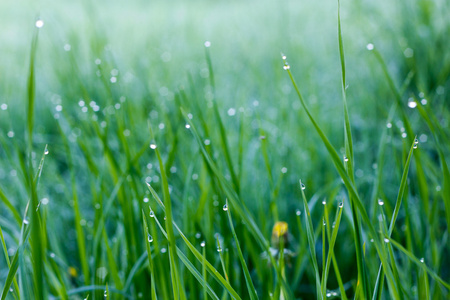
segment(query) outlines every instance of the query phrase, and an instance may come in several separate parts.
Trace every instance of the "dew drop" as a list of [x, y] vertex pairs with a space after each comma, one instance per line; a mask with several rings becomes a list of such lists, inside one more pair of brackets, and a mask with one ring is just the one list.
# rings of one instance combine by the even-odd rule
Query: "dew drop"
[[286, 64], [283, 66], [284, 71], [285, 70], [289, 70], [290, 69], [290, 65]]
[[148, 242], [151, 242], [149, 243], [153, 242], [153, 238], [149, 233], [148, 236]]
[[201, 235], [198, 231], [195, 235], [195, 236], [198, 240], [201, 236]]
[[417, 149], [418, 148], [418, 144], [414, 144], [413, 147], [413, 149]]
[[221, 247], [217, 247], [217, 252], [219, 252], [219, 253], [223, 251]]
[[157, 148], [157, 145], [155, 144], [150, 144], [150, 148], [154, 150], [155, 149]]
[[107, 298], [108, 294], [107, 290], [105, 290], [104, 293], [104, 297]]
[[384, 238], [384, 242], [387, 243], [389, 243], [389, 239], [388, 238]]
[[29, 223], [30, 222], [26, 219], [23, 219], [23, 224], [28, 225]]
[[415, 143], [417, 145], [419, 142], [420, 141], [416, 138], [414, 141], [414, 145]]
[[154, 216], [155, 216], [153, 211], [151, 209], [149, 215], [152, 219]]
[[413, 100], [412, 100], [408, 102], [408, 107], [413, 108], [415, 108], [417, 106], [417, 102], [416, 102]]
[[378, 199], [378, 203], [380, 206], [384, 205], [384, 201], [382, 199]]
[[339, 208], [342, 208], [344, 205], [344, 203], [342, 202], [339, 203]]
[[44, 25], [44, 21], [39, 19], [39, 21], [38, 19], [35, 23], [35, 26], [38, 28], [42, 28]]
[[47, 149], [45, 149], [44, 154], [44, 155], [48, 155], [49, 154], [49, 150]]
[[296, 210], [296, 215], [299, 216], [301, 215], [301, 211], [300, 210]]
[[326, 292], [326, 297], [331, 297], [331, 293], [329, 291], [327, 294]]
[[323, 200], [322, 203], [324, 205], [326, 205], [326, 200]]
[[204, 46], [208, 48], [211, 46], [211, 42], [209, 41], [205, 41]]
[[164, 216], [164, 220], [167, 220], [167, 218], [168, 217]]
[[205, 247], [206, 243], [205, 241], [202, 241], [200, 245], [201, 247]]
[[186, 124], [185, 127], [186, 129], [190, 129], [190, 125], [188, 124]]
[[226, 203], [223, 207], [223, 210], [226, 211], [228, 210], [228, 207]]
[[423, 263], [424, 263], [424, 258], [422, 258], [424, 257], [420, 258], [420, 262]]
[[323, 225], [326, 226], [326, 222], [324, 218], [323, 223]]
[[348, 162], [348, 157], [346, 156], [344, 156], [343, 160], [345, 161], [343, 162]]
[[302, 182], [301, 184], [301, 189], [304, 190], [306, 189], [306, 187]]
[[374, 49], [374, 45], [371, 43], [370, 43], [366, 45], [366, 49], [370, 51], [372, 51]]

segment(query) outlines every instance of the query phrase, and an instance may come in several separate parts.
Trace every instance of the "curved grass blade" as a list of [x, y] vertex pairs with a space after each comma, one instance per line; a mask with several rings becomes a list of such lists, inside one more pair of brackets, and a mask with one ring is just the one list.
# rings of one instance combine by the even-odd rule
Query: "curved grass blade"
[[[355, 187], [347, 173], [339, 156], [313, 117], [308, 109], [297, 85], [290, 70], [290, 67], [286, 60], [284, 56], [284, 69], [287, 71], [302, 106], [327, 150], [334, 165], [347, 189], [349, 196], [353, 197], [354, 202], [361, 214], [363, 221], [368, 228], [372, 237], [377, 237], [378, 235], [368, 216], [368, 215]], [[386, 256], [381, 250], [383, 246], [379, 238], [374, 239], [374, 243], [383, 265], [388, 266], [388, 261]], [[393, 275], [388, 267], [386, 273], [389, 284], [394, 287]], [[397, 292], [396, 289], [392, 289], [393, 294]]]
[[276, 261], [270, 251], [270, 245], [256, 224], [250, 212], [245, 205], [240, 199], [239, 196], [229, 183], [219, 171], [209, 153], [207, 152], [194, 124], [187, 115], [185, 111], [181, 108], [184, 117], [186, 121], [190, 126], [193, 135], [209, 168], [217, 179], [220, 186], [223, 190], [226, 196], [238, 214], [247, 225], [247, 227], [260, 245], [268, 255], [271, 263], [277, 274], [278, 280], [280, 280], [284, 294], [291, 298], [294, 297], [290, 288], [282, 276], [280, 268], [278, 266]]
[[402, 252], [413, 262], [419, 267], [426, 271], [430, 276], [449, 290], [450, 290], [450, 283], [445, 282], [441, 277], [440, 277], [424, 263], [422, 262], [409, 251], [406, 249], [399, 243], [392, 239], [388, 236], [386, 234], [385, 239], [386, 237], [393, 246], [394, 246]]
[[243, 256], [242, 250], [241, 250], [239, 241], [236, 234], [233, 224], [231, 216], [231, 208], [228, 203], [228, 200], [226, 200], [226, 204], [228, 209], [226, 210], [229, 222], [233, 237], [235, 241], [239, 259], [241, 263], [244, 274], [247, 287], [250, 297], [250, 299], [255, 300], [253, 299], [258, 299], [258, 297], [249, 272], [247, 265]]
[[[175, 258], [176, 252], [176, 242], [173, 227], [172, 205], [171, 202], [168, 182], [163, 161], [157, 145], [154, 149], [159, 163], [163, 192], [163, 197], [166, 210], [165, 214], [167, 219], [166, 225], [166, 229], [168, 234], [169, 247], [170, 251], [169, 253], [171, 270], [171, 274], [174, 297], [177, 300], [179, 299], [184, 300], [186, 299], [186, 295], [184, 293], [179, 276], [179, 271], [177, 261]], [[149, 122], [150, 135], [154, 140], [154, 136]]]
[[[177, 246], [177, 253], [179, 257], [185, 265], [189, 270], [204, 287], [206, 287], [208, 294], [214, 299], [219, 299], [212, 289], [207, 283], [204, 279], [204, 278], [195, 268], [192, 264]], [[166, 232], [160, 223], [155, 214], [154, 218], [157, 224], [164, 236], [168, 239], [168, 236]], [[208, 263], [208, 261], [204, 260], [202, 254], [199, 254], [201, 258], [196, 258], [201, 262], [203, 262], [205, 267], [206, 266], [209, 270], [210, 267], [213, 268], [211, 264]], [[218, 271], [214, 269], [216, 273], [217, 275]], [[238, 295], [236, 299], [240, 299]], [[229, 291], [227, 287], [223, 286]], [[175, 223], [174, 226], [176, 226]], [[233, 296], [231, 293], [230, 294]]]
[[304, 186], [300, 180], [299, 182], [303, 201], [306, 218], [306, 229], [308, 240], [311, 258], [313, 265], [315, 275], [316, 283], [316, 290], [318, 299], [323, 299], [324, 297], [321, 290], [321, 282], [320, 278], [319, 271], [315, 249], [315, 245], [314, 230], [308, 205], [304, 192]]
[[146, 219], [144, 211], [142, 211], [142, 215], [144, 231], [144, 239], [147, 238], [146, 247], [150, 273], [151, 279], [151, 298], [152, 300], [156, 300], [157, 298], [156, 291], [156, 287], [154, 275], [154, 270], [153, 259], [150, 244], [151, 243], [153, 238], [151, 236], [148, 229], [148, 225]]
[[[237, 293], [231, 286], [228, 281], [224, 279], [220, 273], [206, 260], [204, 263], [211, 275], [227, 290], [234, 299], [240, 300], [241, 298]], [[203, 257], [201, 253], [194, 247], [178, 227], [174, 221], [174, 226], [189, 249], [194, 255], [199, 262], [203, 263]], [[152, 187], [147, 182], [147, 185], [153, 197], [163, 210], [165, 212], [165, 207], [163, 203]], [[164, 230], [162, 234], [166, 234]]]

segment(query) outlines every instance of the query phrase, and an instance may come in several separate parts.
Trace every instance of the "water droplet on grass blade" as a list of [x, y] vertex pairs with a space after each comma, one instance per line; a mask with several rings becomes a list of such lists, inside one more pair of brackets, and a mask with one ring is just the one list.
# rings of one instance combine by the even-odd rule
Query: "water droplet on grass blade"
[[344, 203], [342, 202], [339, 203], [339, 208], [342, 208], [344, 205]]
[[157, 148], [157, 145], [152, 143], [151, 145], [150, 143], [150, 148], [153, 149], [153, 150]]
[[370, 51], [372, 51], [374, 49], [374, 45], [372, 43], [368, 43], [366, 46], [366, 49]]
[[148, 236], [148, 242], [153, 242], [153, 238], [149, 233]]
[[217, 247], [217, 252], [219, 252], [219, 253], [223, 251], [221, 247]]
[[306, 189], [306, 187], [302, 182], [301, 184], [301, 189], [304, 190]]
[[384, 201], [382, 199], [378, 199], [378, 203], [380, 206], [384, 205]]
[[151, 209], [149, 215], [152, 219], [154, 216], [155, 216], [153, 211]]
[[39, 21], [38, 19], [35, 23], [35, 26], [38, 28], [42, 28], [44, 25], [44, 21], [39, 19]]
[[301, 211], [300, 210], [296, 210], [296, 215], [299, 216], [301, 215]]
[[344, 162], [348, 162], [348, 160], [349, 160], [347, 156], [344, 156], [343, 158]]
[[200, 245], [201, 247], [205, 247], [206, 243], [205, 241], [202, 241]]
[[326, 205], [326, 200], [323, 200], [322, 203], [324, 205]]
[[223, 207], [223, 210], [226, 211], [228, 210], [228, 207], [226, 203]]
[[44, 155], [48, 155], [49, 154], [49, 150], [47, 149], [45, 149], [44, 154]]
[[284, 70], [289, 70], [290, 69], [290, 65], [289, 64], [285, 64], [283, 67]]
[[389, 243], [389, 239], [388, 238], [384, 238], [384, 242], [387, 243]]
[[423, 263], [424, 263], [424, 258], [422, 258], [424, 257], [420, 258], [420, 262]]
[[190, 125], [188, 124], [186, 124], [185, 127], [186, 129], [190, 129]]
[[408, 102], [408, 107], [413, 108], [415, 108], [417, 106], [417, 102], [416, 102], [413, 100], [412, 100]]

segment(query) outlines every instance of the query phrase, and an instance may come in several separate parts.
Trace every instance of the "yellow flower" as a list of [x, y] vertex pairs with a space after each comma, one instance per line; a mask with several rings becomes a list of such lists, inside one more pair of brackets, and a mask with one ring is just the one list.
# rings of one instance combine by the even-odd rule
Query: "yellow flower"
[[71, 277], [76, 277], [78, 276], [78, 272], [77, 271], [74, 267], [68, 267], [68, 272]]
[[273, 227], [272, 234], [272, 247], [276, 248], [277, 250], [280, 246], [280, 242], [283, 241], [283, 247], [286, 248], [289, 246], [288, 243], [288, 226], [287, 222], [277, 221]]

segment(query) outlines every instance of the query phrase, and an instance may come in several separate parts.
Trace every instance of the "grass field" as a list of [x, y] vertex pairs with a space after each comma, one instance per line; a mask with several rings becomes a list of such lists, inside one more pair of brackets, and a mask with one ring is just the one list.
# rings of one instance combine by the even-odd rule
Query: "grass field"
[[442, 0], [310, 2], [304, 1], [178, 1], [167, 3], [163, 1], [31, 2], [0, 2], [0, 79], [0, 281], [1, 299], [417, 299], [449, 299], [450, 295], [450, 146], [450, 2]]

